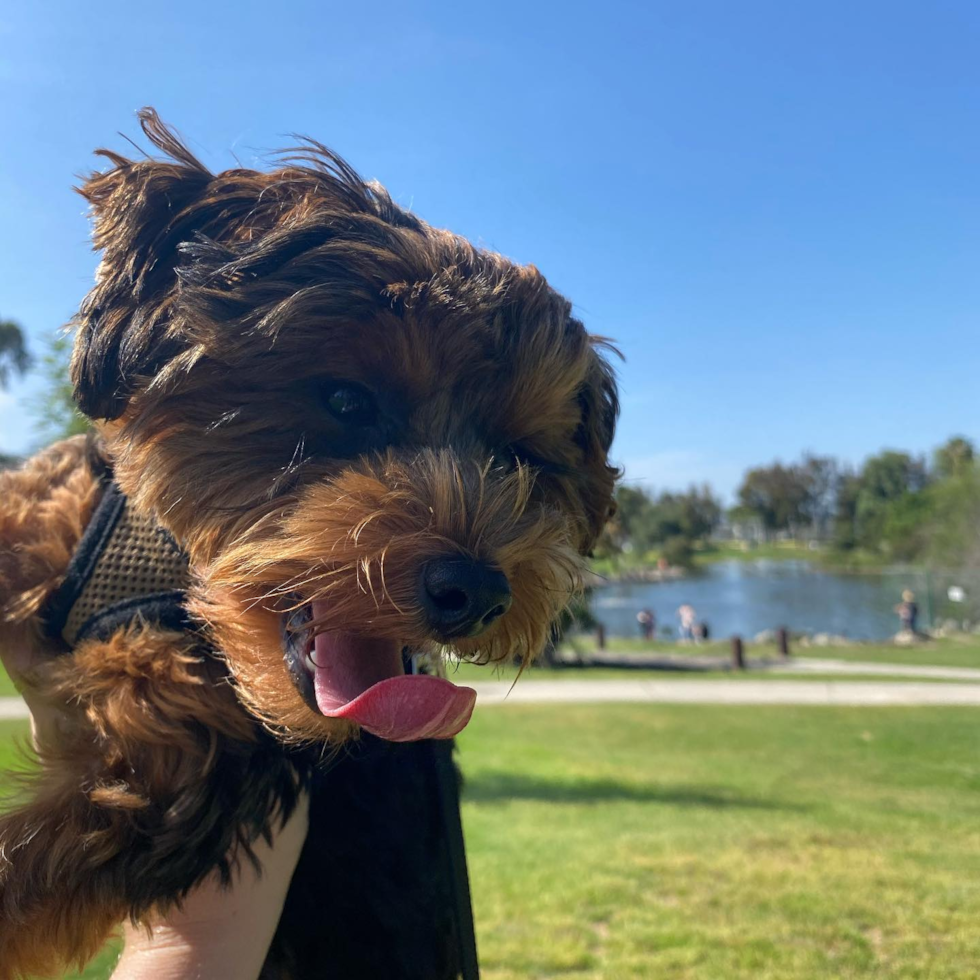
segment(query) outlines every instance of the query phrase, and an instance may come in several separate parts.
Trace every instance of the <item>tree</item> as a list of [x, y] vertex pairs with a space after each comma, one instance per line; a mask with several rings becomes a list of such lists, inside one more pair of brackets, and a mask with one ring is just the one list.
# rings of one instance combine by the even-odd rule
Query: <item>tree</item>
[[801, 511], [817, 534], [823, 536], [835, 513], [843, 475], [838, 461], [832, 457], [821, 457], [806, 453], [798, 469], [805, 492], [805, 498]]
[[596, 549], [601, 556], [615, 555], [625, 551], [641, 556], [653, 548], [662, 548], [671, 541], [671, 555], [691, 557], [694, 542], [707, 538], [717, 525], [721, 516], [721, 504], [713, 495], [709, 486], [693, 487], [684, 492], [663, 492], [656, 496], [642, 489], [623, 485], [616, 491], [617, 512]]
[[7, 389], [12, 373], [22, 377], [32, 365], [32, 358], [27, 347], [22, 328], [12, 320], [0, 319], [0, 389]]
[[681, 523], [684, 536], [691, 541], [703, 540], [709, 538], [720, 522], [722, 514], [722, 503], [715, 497], [708, 484], [704, 484], [699, 488], [692, 485], [687, 492], [680, 497], [680, 504], [682, 512]]
[[928, 518], [929, 504], [926, 492], [929, 485], [929, 476], [924, 460], [901, 451], [887, 450], [867, 459], [859, 473], [842, 473], [838, 487], [834, 537], [836, 545], [845, 551], [857, 547], [886, 554], [893, 558], [909, 559], [922, 550], [926, 537], [920, 532]]
[[972, 466], [962, 472], [934, 483], [927, 491], [929, 497], [927, 559], [943, 567], [980, 568], [980, 468]]
[[752, 469], [747, 472], [738, 491], [739, 503], [744, 510], [758, 517], [767, 531], [771, 532], [790, 529], [808, 523], [807, 505], [809, 498], [808, 484], [804, 474], [799, 466], [785, 466], [777, 462], [769, 466]]
[[866, 460], [859, 477], [860, 485], [856, 496], [854, 513], [856, 542], [870, 549], [880, 550], [889, 513], [905, 496], [923, 491], [928, 482], [928, 475], [924, 461], [901, 451], [887, 450]]
[[862, 493], [879, 500], [894, 500], [905, 494], [923, 489], [928, 482], [928, 475], [924, 461], [905, 452], [892, 450], [886, 450], [876, 456], [868, 457], [861, 471]]
[[37, 421], [37, 427], [44, 437], [51, 441], [86, 432], [90, 426], [89, 420], [79, 412], [73, 398], [72, 387], [67, 373], [72, 344], [70, 336], [62, 333], [57, 335], [48, 342], [47, 349], [41, 358], [40, 370], [45, 383], [43, 392], [33, 400], [31, 407]]
[[849, 468], [841, 472], [837, 491], [834, 515], [833, 540], [836, 547], [844, 552], [857, 547], [856, 522], [857, 499], [861, 488], [860, 476]]
[[964, 475], [973, 466], [975, 458], [975, 449], [972, 443], [964, 437], [956, 436], [951, 438], [934, 452], [934, 468], [939, 478], [946, 478]]
[[640, 551], [648, 548], [652, 538], [650, 524], [650, 508], [652, 502], [649, 495], [641, 488], [624, 485], [619, 486], [616, 493], [616, 513], [610, 525], [609, 534], [615, 551]]

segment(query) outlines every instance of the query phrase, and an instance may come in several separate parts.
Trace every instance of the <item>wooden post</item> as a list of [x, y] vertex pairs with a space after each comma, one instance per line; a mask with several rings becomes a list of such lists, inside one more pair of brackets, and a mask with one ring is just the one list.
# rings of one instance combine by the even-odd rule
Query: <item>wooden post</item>
[[745, 666], [744, 649], [742, 640], [740, 636], [734, 635], [731, 640], [732, 658], [732, 663], [735, 670], [744, 670]]
[[780, 627], [777, 631], [777, 645], [780, 656], [784, 658], [788, 658], [790, 654], [789, 643], [789, 635], [788, 630], [784, 627]]
[[606, 646], [606, 632], [604, 624], [599, 623], [596, 628], [596, 639], [597, 649], [601, 650], [605, 650]]

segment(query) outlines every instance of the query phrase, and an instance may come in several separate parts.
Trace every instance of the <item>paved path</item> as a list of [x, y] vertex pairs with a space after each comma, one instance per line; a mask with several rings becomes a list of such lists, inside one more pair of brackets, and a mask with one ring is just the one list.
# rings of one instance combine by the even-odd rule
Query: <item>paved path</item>
[[26, 706], [20, 698], [12, 697], [2, 697], [0, 700], [0, 720], [9, 720], [29, 717]]
[[[749, 672], [796, 673], [808, 673], [922, 678], [940, 680], [960, 680], [980, 682], [980, 668], [850, 661], [806, 656], [787, 658], [749, 658]], [[709, 671], [731, 671], [731, 657], [667, 654], [631, 654], [627, 655], [596, 652], [586, 659], [595, 667], [610, 666], [623, 669], [625, 678], [631, 670], [654, 670], [693, 674]], [[573, 659], [566, 662], [571, 667], [578, 666]]]
[[[980, 706], [980, 683], [931, 683], [927, 681], [876, 681], [756, 680], [744, 679], [605, 680], [525, 680], [515, 685], [508, 681], [483, 681], [468, 684], [478, 692], [478, 705], [545, 703], [597, 703], [626, 702], [755, 705], [767, 704], [865, 706], [898, 705], [957, 705]], [[0, 721], [28, 717], [26, 707], [20, 698], [4, 697], [0, 699]], [[869, 665], [851, 665], [863, 668], [858, 673], [865, 673]], [[823, 673], [823, 667], [808, 668]]]
[[692, 680], [678, 679], [666, 681], [631, 680], [561, 681], [529, 681], [512, 686], [511, 682], [479, 682], [470, 684], [478, 693], [478, 705], [577, 702], [581, 703], [628, 702], [753, 705], [765, 704], [867, 706], [900, 705], [980, 705], [980, 684], [951, 683], [864, 681], [769, 680], [764, 681], [716, 679]]
[[927, 665], [892, 664], [876, 662], [865, 662], [824, 659], [809, 657], [793, 657], [784, 663], [769, 668], [774, 671], [804, 674], [809, 672], [823, 674], [831, 673], [872, 676], [877, 675], [895, 677], [913, 677], [927, 679], [972, 681], [980, 683], [980, 668], [955, 667]]

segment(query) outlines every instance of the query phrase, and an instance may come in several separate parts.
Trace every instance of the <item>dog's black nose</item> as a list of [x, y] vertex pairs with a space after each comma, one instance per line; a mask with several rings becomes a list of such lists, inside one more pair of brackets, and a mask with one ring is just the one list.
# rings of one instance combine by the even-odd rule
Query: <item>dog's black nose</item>
[[431, 627], [443, 640], [477, 636], [508, 611], [512, 602], [510, 586], [503, 572], [484, 563], [460, 558], [444, 558], [428, 562], [423, 568], [421, 587], [422, 602]]

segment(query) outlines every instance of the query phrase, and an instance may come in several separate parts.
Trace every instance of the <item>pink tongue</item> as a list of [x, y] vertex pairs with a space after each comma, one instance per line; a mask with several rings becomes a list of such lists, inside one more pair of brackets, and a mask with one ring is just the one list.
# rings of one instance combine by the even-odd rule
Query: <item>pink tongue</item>
[[[445, 679], [423, 675], [404, 675], [400, 644], [396, 641], [357, 637], [349, 634], [321, 633], [316, 636], [313, 659], [315, 665], [314, 688], [317, 705], [324, 716], [344, 719], [355, 722], [371, 733], [390, 741], [410, 741], [427, 738], [452, 738], [469, 722], [477, 694], [471, 688], [458, 687]], [[314, 603], [314, 616], [319, 615]]]

